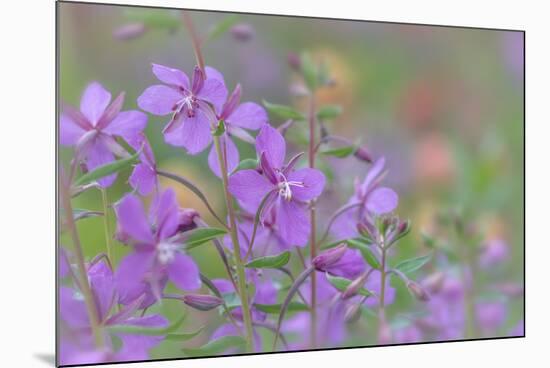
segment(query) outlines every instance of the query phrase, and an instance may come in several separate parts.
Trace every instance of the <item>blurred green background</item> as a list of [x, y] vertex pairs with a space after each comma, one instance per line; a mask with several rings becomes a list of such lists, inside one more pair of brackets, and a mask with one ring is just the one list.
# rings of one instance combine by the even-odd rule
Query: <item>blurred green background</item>
[[[230, 91], [239, 82], [243, 88], [243, 101], [269, 101], [303, 108], [303, 101], [291, 93], [298, 79], [287, 62], [288, 54], [306, 51], [329, 66], [335, 85], [318, 92], [320, 104], [341, 104], [344, 113], [327, 127], [334, 133], [360, 140], [375, 157], [386, 156], [389, 173], [385, 182], [400, 194], [399, 215], [412, 220], [413, 232], [399, 247], [397, 259], [426, 253], [420, 232], [435, 232], [435, 217], [442, 211], [458, 209], [479, 228], [485, 240], [503, 238], [510, 248], [510, 258], [498, 272], [499, 279], [523, 283], [523, 209], [524, 137], [523, 118], [523, 34], [518, 32], [254, 15], [238, 15], [237, 23], [251, 26], [250, 40], [242, 41], [229, 32], [204, 46], [206, 63], [223, 72]], [[78, 107], [81, 93], [89, 82], [98, 80], [114, 95], [126, 91], [125, 109], [137, 109], [136, 99], [147, 86], [156, 83], [150, 67], [152, 62], [179, 68], [190, 73], [195, 62], [188, 34], [176, 22], [150, 28], [133, 40], [122, 40], [112, 35], [120, 27], [140, 19], [139, 10], [113, 6], [62, 3], [59, 8], [59, 84], [61, 101]], [[150, 116], [146, 133], [152, 144], [159, 167], [185, 176], [199, 185], [219, 211], [223, 211], [220, 183], [206, 165], [207, 150], [198, 156], [189, 156], [182, 150], [164, 144], [161, 130], [168, 118]], [[332, 170], [326, 202], [320, 204], [321, 223], [352, 194], [354, 177], [363, 178], [369, 166], [352, 158], [321, 163]], [[106, 250], [102, 218], [90, 218], [77, 223], [88, 259]], [[221, 264], [212, 249], [204, 246], [193, 254], [204, 273], [213, 278], [225, 276]], [[229, 15], [221, 13], [190, 12], [199, 34], [205, 35]], [[215, 224], [199, 201], [183, 187], [164, 182], [176, 188], [181, 206], [197, 208], [208, 222]], [[90, 191], [75, 200], [74, 207], [101, 210], [101, 197], [99, 191]], [[114, 202], [130, 189], [127, 183], [128, 172], [124, 172], [108, 191], [109, 201]], [[154, 350], [153, 359], [179, 356], [179, 344], [166, 342]], [[216, 318], [214, 313], [194, 313], [184, 328], [190, 330]], [[174, 319], [182, 313], [182, 304], [168, 300], [155, 307]], [[504, 330], [512, 327], [523, 315], [522, 302], [513, 305]], [[411, 303], [406, 290], [398, 290], [398, 302], [390, 308], [396, 312], [408, 308]], [[66, 166], [72, 155], [71, 149], [60, 147], [61, 164]], [[115, 244], [115, 264], [128, 251], [122, 244]], [[240, 144], [241, 159], [254, 156], [253, 148]], [[160, 17], [178, 17], [177, 10], [152, 11]], [[112, 211], [109, 217], [112, 230], [116, 225]], [[375, 341], [359, 339], [355, 343], [362, 345]], [[62, 236], [61, 244], [70, 247], [70, 241]], [[282, 121], [272, 120], [274, 126]]]

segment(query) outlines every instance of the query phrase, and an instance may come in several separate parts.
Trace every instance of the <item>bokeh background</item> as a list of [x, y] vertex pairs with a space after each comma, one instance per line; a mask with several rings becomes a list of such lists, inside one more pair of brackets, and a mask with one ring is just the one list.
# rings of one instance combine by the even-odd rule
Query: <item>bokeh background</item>
[[[424, 234], [431, 234], [456, 247], [465, 246], [441, 229], [440, 214], [457, 213], [483, 237], [480, 243], [503, 241], [507, 250], [502, 262], [489, 272], [480, 272], [475, 282], [490, 284], [493, 280], [523, 284], [524, 264], [524, 211], [523, 32], [507, 31], [239, 14], [236, 22], [241, 26], [206, 44], [204, 50], [207, 63], [224, 73], [229, 90], [241, 82], [244, 100], [267, 101], [303, 108], [297, 78], [288, 61], [289, 55], [307, 51], [315, 59], [329, 66], [334, 84], [319, 93], [319, 103], [342, 105], [343, 114], [327, 126], [333, 133], [357, 139], [376, 157], [386, 156], [389, 173], [385, 181], [400, 194], [399, 215], [412, 220], [413, 232], [399, 247], [397, 259], [427, 253]], [[78, 106], [81, 92], [90, 81], [98, 80], [114, 95], [126, 91], [125, 109], [137, 109], [136, 99], [146, 87], [157, 82], [149, 69], [152, 62], [192, 71], [195, 61], [188, 35], [178, 22], [178, 12], [171, 10], [146, 10], [161, 19], [172, 16], [175, 20], [141, 28], [142, 9], [112, 6], [63, 3], [58, 12], [59, 42], [59, 96], [61, 102]], [[164, 144], [161, 131], [167, 119], [150, 116], [147, 132], [160, 167], [183, 175], [198, 184], [221, 213], [223, 206], [220, 183], [207, 167], [207, 151], [197, 156], [189, 156], [182, 150]], [[352, 192], [354, 178], [364, 176], [370, 166], [351, 157], [343, 160], [333, 159], [321, 163], [330, 178], [326, 203], [321, 203], [321, 218], [327, 219], [335, 207], [345, 202]], [[105, 250], [102, 218], [91, 218], [79, 222], [78, 227], [88, 259]], [[204, 247], [193, 254], [204, 273], [212, 278], [224, 276], [223, 268], [212, 250]], [[204, 35], [230, 15], [222, 13], [190, 12], [199, 33]], [[523, 298], [508, 303], [505, 321], [497, 333], [505, 336], [523, 317]], [[212, 220], [199, 201], [188, 190], [170, 183], [177, 191], [181, 206], [197, 208], [208, 222]], [[100, 192], [90, 191], [75, 200], [74, 207], [101, 210]], [[129, 190], [126, 180], [129, 173], [125, 171], [108, 191], [109, 200], [115, 201]], [[165, 342], [153, 351], [153, 358], [178, 357], [180, 344]], [[214, 313], [197, 313], [187, 320], [186, 330], [221, 317]], [[389, 308], [396, 315], [412, 306], [406, 291], [398, 289], [398, 301]], [[169, 316], [181, 315], [182, 304], [169, 300], [156, 307]], [[375, 338], [354, 336], [349, 345], [375, 344]], [[73, 154], [70, 149], [59, 147], [61, 165], [66, 165]], [[116, 264], [128, 250], [116, 242], [114, 257]], [[254, 156], [251, 146], [241, 145], [241, 158]], [[70, 242], [62, 235], [61, 244], [70, 247]], [[111, 230], [116, 225], [111, 212]], [[274, 119], [272, 125], [283, 123]], [[299, 138], [293, 150], [298, 150]]]

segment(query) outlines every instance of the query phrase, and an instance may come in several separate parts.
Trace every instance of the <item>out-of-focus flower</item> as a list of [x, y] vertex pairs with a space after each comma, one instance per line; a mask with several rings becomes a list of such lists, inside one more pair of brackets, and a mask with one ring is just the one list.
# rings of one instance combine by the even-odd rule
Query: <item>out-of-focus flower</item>
[[146, 32], [148, 28], [144, 24], [139, 22], [134, 22], [136, 23], [131, 23], [125, 24], [113, 30], [113, 37], [118, 40], [125, 41], [137, 38], [141, 36]]
[[437, 185], [449, 183], [455, 175], [455, 165], [449, 144], [439, 135], [434, 133], [424, 136], [417, 145], [414, 152], [414, 171], [416, 178], [420, 185]]
[[250, 24], [244, 23], [239, 23], [230, 28], [230, 32], [233, 37], [237, 40], [243, 42], [249, 41], [254, 35], [254, 29]]
[[[99, 82], [92, 82], [85, 90], [81, 98], [80, 111], [66, 105], [60, 117], [60, 144], [68, 146], [74, 146], [76, 150], [76, 157], [85, 162], [85, 166], [88, 171], [109, 163], [115, 160], [115, 156], [123, 157], [128, 156], [128, 152], [117, 142], [116, 138], [121, 138], [129, 142], [144, 129], [147, 123], [147, 116], [142, 112], [133, 110], [121, 111], [124, 100], [124, 93], [121, 93], [110, 105], [111, 95]], [[103, 188], [112, 185], [116, 178], [117, 174], [113, 174], [97, 180]]]
[[152, 65], [153, 74], [165, 85], [154, 85], [147, 88], [138, 98], [138, 107], [152, 114], [161, 116], [172, 114], [172, 118], [163, 131], [166, 142], [174, 146], [183, 147], [192, 155], [197, 154], [205, 149], [212, 141], [211, 126], [216, 120], [215, 114], [208, 104], [212, 105], [215, 111], [220, 111], [227, 97], [227, 91], [222, 74], [210, 67], [205, 67], [204, 74], [199, 67], [195, 67], [191, 83], [186, 74], [180, 70], [156, 64]]
[[506, 260], [509, 256], [509, 248], [505, 241], [499, 238], [488, 241], [484, 246], [482, 252], [479, 258], [479, 263], [481, 267], [485, 268], [489, 268], [496, 265], [501, 263]]
[[232, 175], [229, 179], [229, 190], [240, 202], [243, 208], [252, 213], [256, 213], [264, 197], [268, 196], [264, 205], [261, 218], [262, 222], [268, 219], [275, 224], [277, 233], [288, 245], [305, 246], [308, 240], [310, 231], [309, 219], [306, 213], [306, 202], [312, 200], [320, 195], [325, 185], [325, 176], [321, 171], [309, 168], [294, 170], [295, 159], [285, 166], [283, 164], [286, 152], [286, 144], [281, 134], [267, 123], [262, 128], [256, 139], [256, 150], [259, 157], [262, 174], [255, 170], [241, 170]]
[[[88, 278], [98, 314], [100, 332], [105, 340], [105, 345], [103, 349], [97, 349], [91, 332], [91, 328], [87, 310], [81, 292], [64, 286], [60, 286], [59, 297], [60, 318], [63, 322], [61, 331], [60, 360], [61, 364], [87, 364], [104, 362], [149, 359], [149, 350], [162, 341], [164, 336], [154, 336], [120, 332], [108, 333], [111, 326], [133, 326], [159, 328], [167, 326], [168, 322], [164, 317], [155, 314], [142, 317], [133, 317], [135, 312], [144, 296], [140, 296], [116, 313], [111, 312], [113, 308], [118, 302], [118, 297], [112, 272], [105, 261], [100, 261], [87, 267]], [[120, 341], [121, 346], [117, 347], [113, 339], [115, 337]]]
[[185, 254], [180, 250], [181, 246], [176, 236], [179, 225], [180, 215], [174, 191], [169, 188], [156, 198], [150, 208], [149, 220], [140, 200], [136, 196], [129, 194], [122, 198], [115, 208], [120, 229], [126, 236], [128, 242], [134, 247], [134, 251], [121, 260], [116, 273], [117, 290], [119, 291], [121, 303], [127, 304], [143, 293], [147, 295], [140, 307], [145, 308], [161, 298], [161, 294], [168, 279], [172, 281], [176, 286], [184, 290], [197, 290], [200, 286], [199, 270], [193, 259]]
[[156, 172], [156, 161], [151, 147], [147, 139], [143, 133], [141, 133], [130, 139], [128, 143], [136, 150], [141, 150], [140, 157], [140, 163], [135, 166], [132, 173], [129, 178], [129, 183], [140, 195], [147, 195], [153, 191], [153, 190], [158, 191], [158, 180]]
[[381, 215], [386, 214], [394, 210], [398, 204], [398, 196], [396, 192], [389, 188], [380, 185], [385, 173], [383, 172], [385, 164], [385, 158], [379, 158], [373, 165], [367, 174], [362, 184], [356, 183], [355, 193], [345, 205], [348, 206], [356, 204], [356, 206], [347, 210], [336, 219], [332, 228], [334, 235], [341, 239], [347, 239], [358, 235], [357, 228], [357, 224], [367, 217], [373, 215]]
[[482, 302], [478, 303], [475, 307], [475, 311], [477, 323], [478, 326], [482, 331], [485, 335], [496, 335], [498, 328], [500, 328], [506, 320], [507, 314], [507, 307], [504, 302], [494, 301], [489, 302]]
[[394, 342], [399, 343], [412, 343], [422, 341], [423, 337], [422, 332], [418, 327], [412, 324], [402, 328], [400, 328], [393, 331], [393, 338]]

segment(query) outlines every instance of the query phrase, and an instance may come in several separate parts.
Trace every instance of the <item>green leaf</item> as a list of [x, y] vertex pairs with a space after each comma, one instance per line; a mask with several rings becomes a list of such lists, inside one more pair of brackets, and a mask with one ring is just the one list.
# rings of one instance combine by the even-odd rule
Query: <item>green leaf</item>
[[340, 106], [336, 105], [327, 105], [320, 108], [317, 113], [317, 118], [320, 120], [330, 120], [334, 119], [339, 116], [342, 112], [342, 108]]
[[192, 249], [214, 239], [227, 233], [227, 231], [223, 229], [215, 228], [198, 228], [185, 233], [184, 232], [185, 238], [185, 245], [186, 245], [185, 249], [188, 250]]
[[91, 182], [96, 181], [104, 177], [118, 172], [128, 167], [137, 162], [141, 150], [138, 150], [131, 156], [127, 158], [115, 161], [111, 163], [97, 167], [97, 168], [81, 176], [75, 183], [76, 186], [87, 184]]
[[322, 154], [336, 157], [340, 158], [344, 158], [349, 156], [353, 154], [356, 150], [358, 148], [354, 145], [350, 145], [352, 146], [347, 146], [321, 151]]
[[425, 246], [431, 249], [435, 248], [436, 242], [434, 238], [428, 234], [424, 232], [421, 232], [421, 237]]
[[236, 172], [240, 170], [251, 169], [255, 169], [258, 165], [258, 159], [248, 158], [241, 161], [240, 162], [237, 167], [233, 172]]
[[380, 269], [381, 265], [378, 259], [370, 247], [370, 246], [358, 240], [354, 239], [349, 239], [345, 241], [351, 248], [358, 249], [361, 253], [366, 262], [374, 269]]
[[414, 272], [424, 266], [431, 258], [431, 254], [405, 260], [399, 263], [395, 266], [396, 269], [406, 274], [409, 274]]
[[305, 120], [305, 117], [299, 112], [290, 106], [270, 103], [264, 100], [263, 103], [267, 110], [272, 114], [284, 120], [292, 119], [293, 120]]
[[224, 336], [222, 337], [211, 341], [199, 348], [183, 348], [182, 350], [186, 355], [191, 356], [210, 356], [219, 354], [225, 351], [230, 348], [236, 348], [241, 349], [245, 347], [246, 341], [242, 337], [238, 336]]
[[169, 335], [177, 330], [183, 323], [186, 317], [187, 316], [183, 316], [172, 324], [164, 328], [153, 328], [140, 326], [128, 325], [117, 325], [108, 327], [109, 331], [117, 333], [134, 334], [149, 336]]
[[289, 262], [290, 258], [290, 251], [285, 251], [277, 255], [261, 257], [252, 260], [245, 265], [245, 267], [250, 268], [279, 268], [285, 266]]
[[310, 91], [314, 91], [316, 89], [318, 82], [318, 69], [314, 62], [308, 53], [303, 53], [301, 56], [301, 70], [306, 84]]
[[[254, 305], [257, 309], [266, 313], [273, 314], [279, 314], [282, 308], [282, 304], [259, 304], [255, 303]], [[297, 302], [290, 302], [287, 307], [287, 311], [291, 312], [308, 311], [309, 307], [303, 303]]]
[[171, 29], [171, 30], [179, 28], [181, 26], [181, 22], [179, 18], [171, 12], [166, 10], [159, 10], [131, 9], [127, 9], [124, 13], [127, 19], [135, 22], [139, 22], [144, 24], [152, 28]]
[[170, 334], [168, 334], [165, 338], [166, 340], [177, 341], [186, 341], [191, 339], [198, 335], [204, 330], [204, 326], [203, 326], [196, 331], [188, 333]]
[[221, 136], [225, 131], [225, 124], [223, 120], [220, 120], [216, 128], [212, 133], [213, 136]]
[[[340, 291], [345, 291], [350, 284], [353, 281], [342, 277], [330, 275], [331, 274], [326, 273], [327, 279], [334, 287]], [[364, 296], [371, 296], [372, 292], [364, 288], [360, 288], [357, 293]]]
[[237, 15], [229, 15], [231, 16], [226, 16], [223, 20], [215, 25], [209, 32], [207, 37], [207, 41], [211, 41], [218, 38], [227, 32], [238, 20], [238, 19]]

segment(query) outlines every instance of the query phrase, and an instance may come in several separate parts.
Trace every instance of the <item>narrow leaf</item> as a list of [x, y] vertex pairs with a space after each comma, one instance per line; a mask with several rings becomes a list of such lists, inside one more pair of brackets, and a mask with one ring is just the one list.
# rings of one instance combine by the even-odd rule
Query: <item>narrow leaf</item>
[[[282, 308], [282, 304], [257, 304], [253, 304], [257, 309], [266, 313], [273, 314], [279, 314]], [[287, 311], [292, 312], [304, 311], [308, 311], [309, 307], [303, 303], [297, 302], [290, 302], [287, 307]]]
[[358, 249], [361, 253], [366, 262], [373, 268], [380, 269], [381, 265], [378, 259], [369, 245], [355, 239], [348, 239], [346, 241], [351, 248]]
[[245, 265], [245, 267], [250, 268], [279, 268], [285, 266], [289, 262], [290, 258], [290, 253], [288, 250], [277, 255], [271, 256], [260, 257], [252, 260]]
[[303, 53], [301, 56], [301, 70], [306, 84], [310, 91], [314, 91], [316, 89], [318, 82], [318, 69], [312, 59], [308, 53]]
[[179, 18], [169, 11], [163, 10], [126, 9], [124, 13], [127, 19], [137, 22], [141, 22], [147, 26], [154, 28], [173, 29], [177, 29], [181, 24]]
[[336, 105], [327, 105], [320, 108], [317, 113], [317, 118], [320, 120], [332, 120], [336, 118], [342, 113], [342, 109], [340, 106]]
[[240, 162], [237, 167], [233, 172], [236, 172], [242, 170], [249, 169], [253, 169], [257, 168], [258, 164], [258, 159], [248, 158], [241, 161]]
[[293, 108], [289, 106], [285, 105], [273, 104], [268, 102], [264, 100], [263, 103], [267, 110], [272, 114], [284, 120], [290, 119], [295, 120], [305, 120], [305, 117], [299, 112]]
[[83, 175], [75, 181], [75, 186], [79, 186], [93, 182], [98, 180], [104, 177], [118, 172], [125, 168], [129, 167], [133, 164], [137, 162], [141, 150], [138, 150], [131, 156], [127, 158], [115, 161], [111, 163], [97, 167], [97, 168]]
[[217, 339], [211, 341], [199, 348], [185, 348], [181, 350], [188, 356], [210, 356], [219, 354], [231, 348], [235, 348], [242, 349], [246, 345], [246, 341], [242, 337], [238, 336], [224, 336]]
[[355, 152], [357, 148], [355, 145], [350, 145], [352, 146], [347, 146], [331, 149], [321, 151], [322, 154], [339, 158], [343, 158], [347, 157], [351, 155]]
[[165, 338], [166, 340], [177, 341], [186, 341], [191, 339], [198, 335], [204, 330], [204, 326], [203, 326], [196, 331], [188, 333], [170, 334], [168, 334]]
[[406, 274], [409, 274], [414, 272], [424, 266], [431, 258], [431, 254], [426, 255], [418, 257], [405, 260], [399, 263], [395, 266], [396, 269]]
[[209, 32], [207, 37], [207, 41], [211, 41], [218, 38], [224, 34], [238, 21], [238, 17], [235, 15], [229, 15], [231, 16], [226, 16], [223, 20], [215, 25]]
[[184, 233], [185, 239], [185, 249], [189, 250], [212, 240], [227, 233], [226, 230], [217, 228], [198, 228]]
[[109, 329], [111, 332], [120, 333], [131, 334], [135, 334], [149, 336], [154, 336], [167, 335], [171, 333], [176, 331], [183, 323], [186, 317], [187, 316], [183, 316], [172, 324], [164, 328], [153, 328], [140, 326], [128, 325], [120, 325], [110, 326]]
[[[345, 291], [350, 284], [353, 281], [342, 277], [330, 275], [331, 274], [326, 273], [327, 279], [334, 287], [340, 291]], [[364, 296], [371, 296], [372, 292], [364, 288], [360, 288], [357, 293]]]

